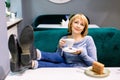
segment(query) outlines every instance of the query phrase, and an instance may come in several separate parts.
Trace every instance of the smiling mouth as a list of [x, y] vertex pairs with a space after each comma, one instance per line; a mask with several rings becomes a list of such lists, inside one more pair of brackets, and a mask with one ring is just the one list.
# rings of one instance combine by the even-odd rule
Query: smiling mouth
[[81, 29], [77, 27], [73, 29], [80, 31]]
[[74, 29], [77, 31], [83, 31], [80, 29]]

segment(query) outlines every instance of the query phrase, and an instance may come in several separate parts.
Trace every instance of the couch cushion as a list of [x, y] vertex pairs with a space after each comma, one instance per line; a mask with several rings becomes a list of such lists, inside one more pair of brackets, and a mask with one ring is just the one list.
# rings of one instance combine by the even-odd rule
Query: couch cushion
[[67, 34], [67, 29], [58, 29], [60, 30], [56, 29], [57, 30], [53, 29], [55, 30], [47, 30], [35, 31], [34, 33], [35, 37], [35, 41], [34, 42], [36, 43], [34, 43], [37, 48], [43, 51], [47, 51], [52, 52], [56, 51], [56, 50], [58, 43], [59, 40], [62, 36]]
[[93, 38], [95, 42], [97, 48], [97, 52], [98, 60], [99, 61], [105, 64], [105, 66], [120, 66], [120, 57], [117, 56], [120, 56], [120, 31], [114, 28], [96, 28], [98, 29], [94, 28], [96, 29], [89, 29], [89, 36], [90, 34]]

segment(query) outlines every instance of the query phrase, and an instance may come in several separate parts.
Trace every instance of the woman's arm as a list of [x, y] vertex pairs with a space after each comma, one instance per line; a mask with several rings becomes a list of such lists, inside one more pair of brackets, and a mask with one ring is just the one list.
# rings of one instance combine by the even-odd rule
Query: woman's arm
[[97, 61], [97, 53], [95, 44], [93, 38], [90, 36], [88, 36], [86, 42], [86, 48], [83, 48], [82, 52], [81, 52], [80, 56], [85, 62], [88, 66], [91, 66], [94, 61]]
[[56, 52], [60, 52], [62, 57], [63, 53], [62, 48], [64, 47], [65, 43], [64, 38], [66, 38], [66, 36], [63, 36], [59, 41]]

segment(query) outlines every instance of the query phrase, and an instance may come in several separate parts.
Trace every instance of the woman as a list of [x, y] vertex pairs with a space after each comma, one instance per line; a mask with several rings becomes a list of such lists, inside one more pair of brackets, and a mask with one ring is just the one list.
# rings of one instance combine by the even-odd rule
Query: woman
[[[39, 56], [41, 55], [41, 57], [39, 57], [38, 61], [35, 61], [35, 64], [37, 65], [33, 65], [37, 68], [42, 67], [78, 67], [76, 66], [80, 67], [91, 66], [94, 61], [97, 61], [96, 48], [96, 46], [95, 45], [92, 37], [87, 35], [88, 31], [88, 21], [86, 17], [82, 14], [77, 14], [73, 16], [72, 16], [69, 21], [68, 28], [68, 32], [70, 33], [66, 36], [64, 36], [60, 39], [59, 44], [59, 46], [56, 52], [55, 53], [45, 52], [38, 50]], [[75, 40], [75, 41], [73, 45], [73, 47], [77, 49], [76, 51], [71, 53], [67, 52], [66, 52], [62, 50], [66, 45], [65, 46], [66, 42], [65, 39], [68, 39], [66, 38], [71, 38]]]

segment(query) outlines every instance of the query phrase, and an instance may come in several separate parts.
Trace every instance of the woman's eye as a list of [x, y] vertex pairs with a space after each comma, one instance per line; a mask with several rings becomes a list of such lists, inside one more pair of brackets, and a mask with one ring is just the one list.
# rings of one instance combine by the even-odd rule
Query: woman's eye
[[80, 23], [78, 22], [73, 22], [76, 23]]
[[82, 26], [84, 26], [84, 24], [79, 24]]
[[78, 24], [80, 25], [83, 26], [85, 25], [83, 23], [75, 22], [73, 23]]

